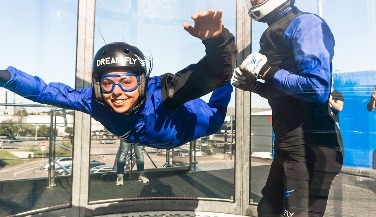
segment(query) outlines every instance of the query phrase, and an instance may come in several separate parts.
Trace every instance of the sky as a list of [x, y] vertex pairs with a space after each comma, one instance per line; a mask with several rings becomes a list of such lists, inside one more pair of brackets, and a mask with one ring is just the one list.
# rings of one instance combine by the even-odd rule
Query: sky
[[[223, 0], [156, 0], [152, 1], [144, 0], [97, 0], [94, 51], [111, 41], [126, 41], [139, 47], [146, 56], [152, 56], [154, 61], [152, 76], [160, 75], [164, 73], [175, 73], [186, 66], [199, 60], [204, 54], [204, 47], [198, 39], [191, 36], [183, 30], [182, 25], [185, 21], [193, 24], [190, 16], [197, 11], [211, 8], [224, 10], [223, 23], [231, 32], [235, 33], [236, 6], [235, 1]], [[4, 69], [10, 64], [30, 74], [38, 76], [47, 82], [62, 82], [74, 87], [75, 80], [77, 13], [78, 0], [41, 1], [37, 0], [0, 0], [0, 28], [2, 32], [0, 36], [0, 68]], [[335, 55], [333, 62], [334, 71], [338, 73], [372, 70], [376, 70], [376, 29], [376, 0], [360, 0], [356, 2], [349, 0], [323, 0], [322, 16], [326, 19], [334, 34], [336, 40]], [[267, 26], [254, 21], [252, 33], [253, 50], [258, 51], [258, 39]], [[301, 10], [316, 13], [318, 9], [316, 0], [296, 0], [296, 4]], [[259, 97], [252, 95], [252, 107], [268, 107], [267, 102]], [[26, 99], [16, 97], [16, 102], [29, 103]], [[233, 95], [230, 107], [236, 103]], [[5, 90], [0, 87], [0, 101], [1, 93]], [[208, 96], [202, 98], [207, 100]]]

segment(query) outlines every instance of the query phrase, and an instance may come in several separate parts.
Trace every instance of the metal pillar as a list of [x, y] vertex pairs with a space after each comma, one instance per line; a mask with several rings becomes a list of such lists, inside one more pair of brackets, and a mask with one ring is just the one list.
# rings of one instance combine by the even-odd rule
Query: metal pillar
[[54, 120], [54, 117], [55, 113], [53, 109], [51, 109], [50, 114], [50, 124], [49, 143], [49, 160], [48, 177], [48, 181], [49, 187], [53, 187], [56, 186], [55, 179], [55, 161], [56, 157], [55, 144], [55, 136], [56, 124], [56, 120]]
[[[73, 175], [72, 192], [76, 192], [72, 194], [72, 206], [70, 216], [86, 216], [89, 193], [89, 172], [90, 150], [90, 139], [91, 117], [88, 115], [81, 112], [75, 111], [74, 116], [74, 129], [73, 152]], [[78, 16], [77, 33], [76, 66], [76, 75], [75, 88], [79, 89], [85, 87], [90, 87], [91, 83], [91, 68], [93, 56], [94, 38], [95, 10], [96, 0], [78, 0]]]
[[[235, 107], [236, 133], [235, 144], [236, 148], [235, 155], [236, 162], [235, 167], [235, 204], [239, 213], [236, 214], [255, 216], [250, 207], [250, 138], [251, 132], [250, 128], [251, 124], [251, 118], [250, 114], [251, 100], [250, 92], [248, 92], [237, 89], [235, 91]], [[241, 63], [251, 51], [251, 19], [245, 9], [246, 5], [244, 0], [237, 0], [236, 27], [237, 25], [236, 40], [238, 51], [237, 66]]]

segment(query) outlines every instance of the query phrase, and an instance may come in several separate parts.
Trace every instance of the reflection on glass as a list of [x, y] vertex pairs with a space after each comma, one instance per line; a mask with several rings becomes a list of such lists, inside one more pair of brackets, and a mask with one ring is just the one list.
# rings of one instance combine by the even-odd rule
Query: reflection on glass
[[[71, 191], [71, 176], [64, 177], [55, 172], [60, 169], [59, 157], [69, 157], [70, 163], [72, 159], [72, 145], [70, 137], [73, 127], [73, 119], [71, 113], [67, 114], [65, 121], [61, 110], [34, 103], [8, 91], [0, 87], [0, 216], [7, 216], [39, 209], [51, 207], [62, 207], [70, 205]], [[10, 65], [24, 69], [43, 78], [47, 81], [60, 81], [74, 86], [77, 30], [77, 0], [55, 1], [29, 1], [15, 0], [2, 3], [0, 18], [0, 26], [2, 30], [1, 45], [2, 52], [0, 54], [0, 70], [6, 69]]]
[[[98, 122], [92, 121], [91, 159], [103, 162], [106, 169], [95, 174], [91, 171], [90, 180], [90, 191], [89, 200], [94, 202], [102, 200], [119, 199], [182, 198], [207, 198], [220, 199], [232, 201], [234, 194], [234, 169], [233, 144], [234, 138], [233, 127], [230, 123], [233, 118], [233, 109], [229, 109], [226, 121], [221, 130], [213, 135], [193, 141], [172, 149], [158, 149], [145, 146], [143, 151], [145, 175], [150, 181], [144, 183], [137, 173], [137, 158], [134, 154], [134, 150], [130, 149], [125, 163], [123, 181], [117, 179], [116, 171], [119, 171], [117, 160], [117, 155], [120, 143], [120, 138], [114, 137]], [[204, 47], [200, 40], [189, 35], [183, 28], [183, 22], [193, 23], [190, 17], [195, 12], [211, 8], [224, 10], [223, 24], [235, 34], [235, 2], [221, 1], [202, 1], [194, 3], [183, 1], [109, 1], [97, 1], [95, 39], [95, 50], [107, 44], [117, 41], [127, 42], [138, 47], [147, 56], [151, 56], [154, 61], [151, 77], [160, 75], [168, 72], [174, 73], [190, 64], [198, 62], [204, 54]], [[211, 94], [202, 98], [207, 101]]]
[[[0, 182], [2, 191], [1, 194], [2, 199], [7, 199], [8, 203], [1, 203], [5, 206], [0, 206], [0, 213], [7, 214], [25, 212], [35, 209], [53, 206], [66, 206], [70, 203], [71, 185], [71, 169], [73, 160], [72, 155], [73, 146], [72, 139], [73, 119], [72, 112], [36, 104], [31, 107], [24, 104], [13, 104], [3, 103], [5, 113], [0, 116], [0, 173], [1, 171]], [[34, 203], [23, 204], [21, 197], [30, 202], [31, 198], [35, 198]], [[45, 189], [51, 187], [51, 191], [43, 191], [40, 189]], [[18, 202], [20, 206], [9, 206]], [[59, 197], [53, 196], [59, 191]]]

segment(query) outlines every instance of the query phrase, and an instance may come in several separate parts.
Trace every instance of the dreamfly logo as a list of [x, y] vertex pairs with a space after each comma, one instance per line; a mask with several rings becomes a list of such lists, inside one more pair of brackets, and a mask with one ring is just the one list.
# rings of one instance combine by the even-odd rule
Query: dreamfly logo
[[105, 65], [119, 64], [119, 63], [123, 65], [136, 65], [138, 60], [141, 65], [141, 66], [145, 67], [145, 60], [144, 60], [140, 57], [136, 55], [133, 55], [137, 58], [127, 57], [110, 57], [104, 58], [97, 60], [97, 67]]
[[145, 63], [146, 61], [140, 57], [135, 54], [134, 54], [137, 58], [137, 59], [144, 68], [146, 64]]

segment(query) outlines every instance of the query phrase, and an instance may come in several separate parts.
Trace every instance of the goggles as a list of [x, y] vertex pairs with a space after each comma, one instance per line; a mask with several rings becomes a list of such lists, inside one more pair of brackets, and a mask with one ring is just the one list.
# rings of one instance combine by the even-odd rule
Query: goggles
[[112, 93], [116, 85], [120, 87], [120, 89], [124, 92], [132, 92], [136, 90], [139, 87], [140, 83], [140, 76], [135, 74], [132, 72], [123, 72], [125, 73], [110, 74], [106, 74], [102, 75], [100, 82], [100, 86], [102, 94], [103, 93]]

